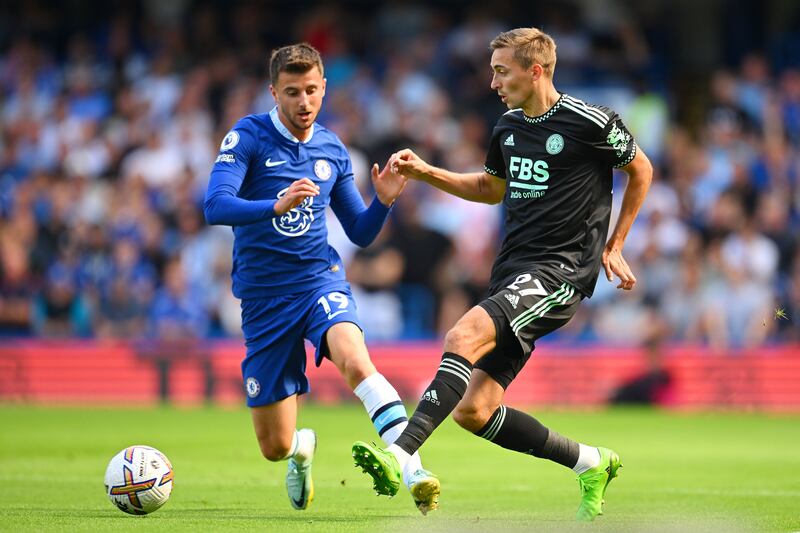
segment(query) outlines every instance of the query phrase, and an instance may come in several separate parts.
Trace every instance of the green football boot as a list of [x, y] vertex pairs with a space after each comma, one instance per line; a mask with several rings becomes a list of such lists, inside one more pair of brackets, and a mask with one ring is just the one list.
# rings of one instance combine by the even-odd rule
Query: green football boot
[[429, 471], [422, 469], [418, 469], [410, 475], [407, 483], [415, 504], [420, 512], [425, 516], [429, 511], [438, 510], [440, 489], [440, 483], [438, 478]]
[[601, 515], [605, 492], [610, 481], [618, 476], [618, 469], [623, 466], [617, 453], [610, 449], [599, 447], [600, 459], [599, 465], [586, 471], [578, 476], [582, 500], [577, 512], [577, 520], [582, 521], [593, 521], [597, 515]]
[[401, 483], [402, 474], [398, 460], [392, 453], [376, 446], [372, 446], [362, 441], [356, 441], [352, 447], [352, 454], [356, 467], [361, 467], [362, 471], [370, 475], [373, 479], [373, 487], [377, 494], [392, 497], [397, 494]]

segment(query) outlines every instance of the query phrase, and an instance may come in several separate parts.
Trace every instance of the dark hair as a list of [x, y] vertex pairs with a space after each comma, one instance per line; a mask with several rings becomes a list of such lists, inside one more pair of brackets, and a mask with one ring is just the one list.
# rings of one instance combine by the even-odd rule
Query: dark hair
[[324, 74], [322, 61], [320, 53], [313, 47], [306, 43], [300, 43], [275, 49], [271, 54], [269, 66], [270, 81], [274, 85], [277, 81], [280, 72], [297, 73], [303, 74], [307, 72], [316, 66], [319, 70], [321, 74]]

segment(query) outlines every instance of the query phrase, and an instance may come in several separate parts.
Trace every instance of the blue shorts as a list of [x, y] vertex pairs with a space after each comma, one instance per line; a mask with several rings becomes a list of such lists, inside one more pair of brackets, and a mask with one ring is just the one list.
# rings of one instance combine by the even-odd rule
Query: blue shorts
[[325, 334], [332, 325], [342, 322], [352, 322], [362, 329], [358, 319], [356, 305], [351, 292], [349, 283], [342, 281], [303, 293], [264, 298], [242, 299], [242, 326], [247, 352], [242, 365], [242, 370], [248, 406], [253, 407], [267, 405], [296, 394], [302, 394], [311, 390], [305, 374], [306, 358], [304, 339], [308, 339], [316, 348], [315, 364], [319, 366], [325, 353], [322, 346]]

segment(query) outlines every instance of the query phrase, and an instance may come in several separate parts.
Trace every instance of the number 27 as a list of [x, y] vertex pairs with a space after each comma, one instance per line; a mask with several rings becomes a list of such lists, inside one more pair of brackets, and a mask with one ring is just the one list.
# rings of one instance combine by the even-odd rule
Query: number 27
[[[545, 296], [548, 294], [546, 290], [538, 279], [534, 279], [530, 274], [525, 273], [518, 276], [512, 284], [506, 288], [512, 289], [518, 292], [520, 296], [526, 296], [530, 295]], [[533, 288], [528, 288], [520, 290], [520, 285], [527, 283], [531, 281], [534, 286]]]

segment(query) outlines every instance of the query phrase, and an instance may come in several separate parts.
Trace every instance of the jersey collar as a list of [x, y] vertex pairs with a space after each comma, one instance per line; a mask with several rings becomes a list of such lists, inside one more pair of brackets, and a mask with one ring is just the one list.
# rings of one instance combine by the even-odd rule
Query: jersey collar
[[557, 111], [563, 102], [566, 93], [560, 93], [560, 97], [552, 107], [548, 111], [541, 115], [535, 117], [531, 117], [527, 116], [521, 108], [520, 109], [522, 115], [525, 121], [529, 123], [539, 123], [545, 121]]
[[305, 141], [301, 141], [294, 136], [283, 124], [280, 120], [278, 114], [277, 105], [269, 113], [269, 115], [275, 128], [287, 139], [295, 143], [306, 144], [313, 138], [315, 127], [315, 123], [312, 123], [309, 136]]

